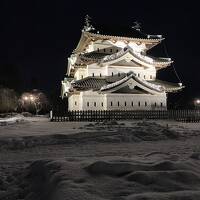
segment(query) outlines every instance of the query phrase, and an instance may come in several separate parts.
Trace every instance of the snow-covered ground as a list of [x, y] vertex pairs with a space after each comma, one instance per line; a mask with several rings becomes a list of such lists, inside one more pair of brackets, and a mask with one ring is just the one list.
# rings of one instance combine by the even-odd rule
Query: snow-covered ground
[[142, 121], [98, 122], [94, 123], [88, 122], [50, 122], [48, 118], [40, 117], [28, 117], [16, 116], [12, 119], [0, 119], [1, 124], [0, 129], [0, 199], [17, 200], [17, 199], [30, 200], [44, 199], [57, 200], [109, 200], [107, 199], [124, 200], [196, 200], [200, 199], [200, 123], [184, 123], [173, 121]]

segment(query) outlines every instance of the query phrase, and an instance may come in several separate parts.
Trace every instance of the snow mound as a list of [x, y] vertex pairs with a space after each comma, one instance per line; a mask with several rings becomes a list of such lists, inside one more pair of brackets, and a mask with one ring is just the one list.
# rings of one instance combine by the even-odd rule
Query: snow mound
[[[87, 127], [95, 126], [89, 131], [87, 130], [80, 132], [72, 134], [65, 133], [55, 134], [35, 135], [27, 136], [19, 136], [21, 135], [10, 137], [0, 137], [0, 149], [21, 149], [45, 145], [66, 144], [78, 144], [101, 143], [123, 143], [121, 142], [130, 143], [146, 141], [152, 141], [167, 140], [171, 139], [175, 140], [186, 137], [192, 136], [193, 132], [189, 133], [181, 133], [177, 131], [169, 129], [168, 127], [162, 126], [158, 124], [149, 122], [142, 122], [130, 127], [127, 127], [122, 124], [114, 123], [116, 122], [111, 122], [111, 124], [114, 124], [110, 130], [110, 126], [106, 127], [107, 126], [102, 126], [102, 123], [90, 124]], [[16, 118], [9, 120], [14, 123], [19, 119], [24, 120], [24, 118]]]
[[[10, 194], [9, 200], [13, 200], [20, 196], [20, 199], [32, 200], [38, 199], [61, 200], [106, 200], [110, 199], [127, 200], [177, 200], [195, 200], [200, 199], [200, 176], [199, 161], [191, 159], [186, 160], [188, 161], [171, 162], [173, 161], [163, 160], [159, 162], [148, 163], [124, 160], [118, 161], [103, 161], [105, 160], [94, 161], [89, 163], [77, 161], [53, 160], [41, 160], [35, 161], [22, 171], [18, 173], [20, 176], [14, 183], [19, 185], [11, 187], [16, 189], [13, 192], [13, 198]], [[2, 193], [0, 191], [0, 198], [5, 199], [10, 191]]]
[[25, 122], [25, 119], [23, 115], [18, 114], [18, 115], [13, 116], [9, 116], [2, 118], [0, 118], [0, 126], [4, 126], [18, 123], [22, 123]]

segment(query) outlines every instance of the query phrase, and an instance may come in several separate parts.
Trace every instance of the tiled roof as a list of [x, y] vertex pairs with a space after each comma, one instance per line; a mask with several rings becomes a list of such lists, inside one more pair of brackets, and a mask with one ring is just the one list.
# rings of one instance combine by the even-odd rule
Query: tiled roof
[[[121, 74], [120, 76], [114, 75], [116, 76], [102, 77], [89, 77], [79, 80], [72, 82], [72, 87], [77, 90], [99, 90], [103, 87], [105, 87], [110, 84], [112, 84], [116, 82], [118, 82], [128, 76], [125, 74]], [[166, 92], [173, 92], [181, 89], [184, 87], [182, 87], [177, 84], [159, 80], [155, 79], [157, 80], [152, 81], [148, 81], [144, 80], [144, 85], [146, 85], [146, 87], [150, 87], [152, 90], [153, 86], [154, 85], [156, 86], [154, 87], [160, 86], [164, 88]], [[141, 83], [139, 84], [143, 84], [141, 80], [138, 78], [136, 78], [136, 81], [138, 81]]]
[[169, 58], [158, 58], [150, 56], [143, 55], [137, 54], [129, 47], [122, 49], [121, 50], [121, 51], [111, 54], [101, 53], [94, 51], [96, 52], [92, 52], [83, 54], [80, 55], [81, 62], [82, 61], [87, 64], [98, 62], [102, 63], [107, 62], [118, 59], [124, 55], [129, 52], [135, 57], [143, 62], [147, 63], [148, 64], [153, 64], [156, 66], [166, 66], [170, 65], [173, 61]]

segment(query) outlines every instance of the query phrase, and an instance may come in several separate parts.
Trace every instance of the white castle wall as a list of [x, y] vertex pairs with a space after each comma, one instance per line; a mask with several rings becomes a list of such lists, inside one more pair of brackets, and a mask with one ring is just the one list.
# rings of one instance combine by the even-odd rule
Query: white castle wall
[[157, 95], [143, 94], [120, 94], [116, 93], [104, 94], [99, 94], [96, 92], [89, 91], [85, 92], [82, 92], [78, 95], [74, 95], [70, 96], [68, 100], [69, 102], [69, 110], [166, 110], [167, 108], [166, 99], [166, 95], [165, 93]]
[[146, 80], [154, 80], [156, 77], [156, 71], [155, 67], [149, 68], [144, 69], [143, 67], [125, 66], [115, 65], [99, 67], [99, 66], [95, 64], [87, 66], [87, 68], [78, 68], [75, 74], [75, 79], [77, 80], [90, 76], [94, 76], [96, 77], [117, 75], [123, 73], [127, 73], [131, 71], [133, 71], [137, 76]]

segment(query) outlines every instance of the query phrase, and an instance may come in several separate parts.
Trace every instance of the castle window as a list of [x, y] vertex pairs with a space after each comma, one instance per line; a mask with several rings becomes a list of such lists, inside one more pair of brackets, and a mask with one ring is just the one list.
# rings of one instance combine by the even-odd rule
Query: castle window
[[140, 108], [140, 102], [139, 100], [138, 105]]
[[87, 102], [87, 107], [89, 107], [89, 102]]
[[152, 75], [150, 75], [150, 79], [152, 79]]
[[133, 107], [133, 100], [131, 104]]
[[94, 102], [94, 106], [96, 107], [96, 102]]
[[118, 77], [120, 77], [120, 73], [118, 71]]
[[147, 102], [145, 102], [145, 108], [147, 106]]
[[112, 100], [110, 104], [112, 106], [113, 105]]
[[126, 107], [126, 103], [125, 101], [125, 105]]
[[112, 75], [113, 77], [113, 73], [112, 71]]
[[103, 101], [101, 104], [102, 108], [103, 106]]
[[144, 80], [146, 78], [145, 74], [144, 76]]
[[99, 53], [99, 48], [97, 50]]
[[100, 72], [100, 76], [101, 78], [101, 74]]
[[83, 79], [83, 75], [81, 75], [81, 79]]
[[163, 107], [163, 103], [161, 101], [161, 107]]
[[118, 52], [118, 49], [115, 51]]
[[92, 73], [93, 78], [94, 77], [94, 73]]
[[120, 104], [118, 100], [118, 108]]
[[155, 105], [155, 108], [157, 106], [156, 101], [154, 105]]
[[77, 102], [75, 100], [75, 105], [77, 105]]
[[112, 52], [112, 49], [110, 49], [110, 52]]
[[138, 74], [138, 77], [140, 77], [140, 74]]
[[106, 49], [105, 49], [102, 51], [106, 52]]

